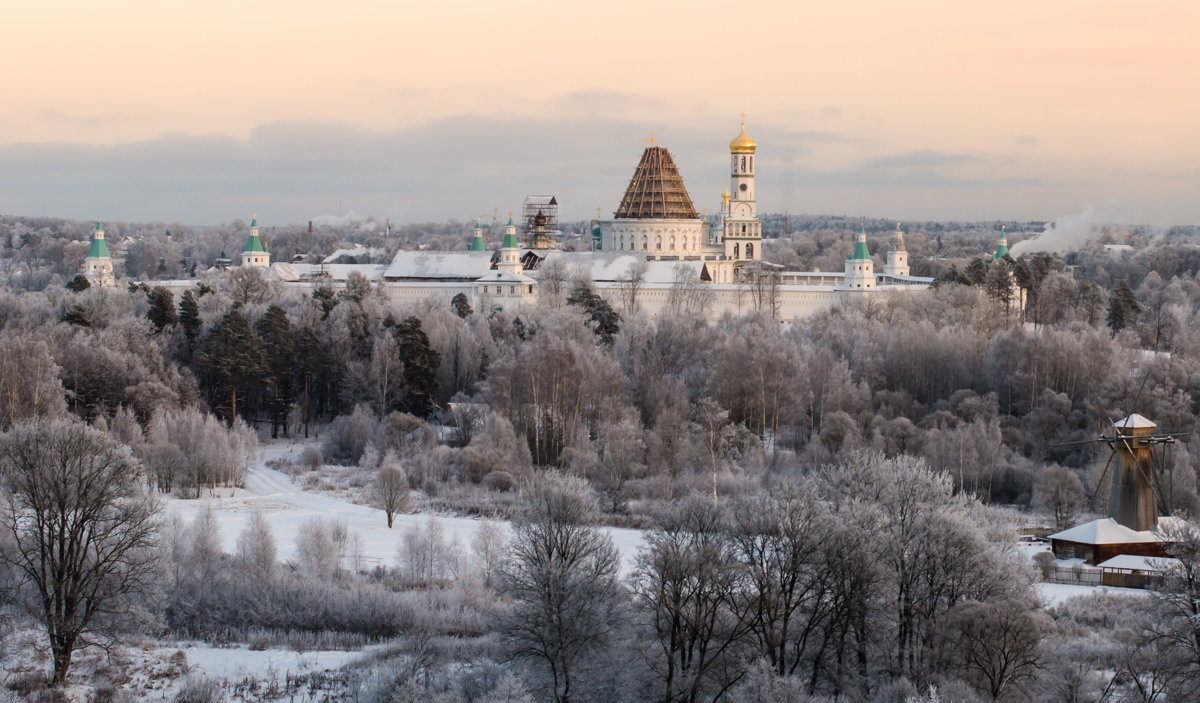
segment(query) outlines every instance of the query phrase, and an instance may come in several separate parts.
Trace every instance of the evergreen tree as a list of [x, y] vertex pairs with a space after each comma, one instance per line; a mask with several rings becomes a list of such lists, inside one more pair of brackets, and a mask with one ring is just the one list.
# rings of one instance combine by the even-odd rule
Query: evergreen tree
[[1141, 308], [1127, 280], [1122, 280], [1117, 282], [1110, 295], [1108, 314], [1108, 326], [1116, 333], [1132, 324], [1136, 320], [1136, 316], [1141, 313]]
[[85, 308], [79, 304], [75, 304], [62, 313], [60, 320], [67, 323], [84, 327], [91, 327], [90, 319]]
[[179, 320], [175, 307], [173, 294], [166, 288], [159, 286], [151, 289], [147, 294], [147, 298], [149, 305], [147, 316], [154, 325], [157, 332], [162, 332], [164, 328], [175, 325]]
[[66, 288], [71, 291], [77, 293], [87, 289], [91, 286], [90, 282], [83, 274], [78, 274], [66, 284]]
[[262, 341], [253, 331], [241, 305], [235, 303], [212, 330], [206, 339], [202, 356], [202, 370], [205, 375], [211, 398], [215, 400], [218, 395], [228, 391], [230, 402], [229, 420], [231, 427], [237, 417], [237, 398], [239, 393], [251, 390], [259, 381], [265, 370], [265, 363]]
[[615, 336], [619, 330], [620, 316], [605, 299], [588, 286], [578, 285], [566, 300], [568, 304], [582, 308], [588, 316], [589, 325], [606, 346], [611, 346]]
[[283, 424], [286, 432], [286, 415], [293, 401], [292, 379], [293, 381], [294, 338], [290, 322], [286, 312], [280, 307], [274, 304], [269, 306], [262, 318], [256, 323], [256, 332], [263, 342], [266, 370], [266, 377], [269, 384], [267, 403], [271, 413], [272, 438], [277, 438], [279, 426]]
[[403, 368], [402, 376], [404, 388], [404, 397], [400, 409], [421, 418], [427, 417], [436, 407], [435, 396], [437, 388], [437, 372], [441, 362], [440, 354], [433, 349], [418, 317], [410, 316], [396, 326], [393, 334], [398, 345]]
[[455, 312], [459, 317], [465, 319], [474, 313], [466, 294], [460, 292], [451, 299], [451, 304]]
[[187, 342], [187, 349], [189, 357], [193, 348], [202, 326], [202, 322], [196, 297], [192, 290], [188, 290], [182, 295], [179, 306], [178, 321], [184, 332]]
[[300, 387], [302, 394], [301, 398], [306, 439], [308, 435], [309, 423], [312, 416], [312, 397], [315, 391], [319, 402], [325, 395], [319, 390], [323, 387], [317, 382], [325, 367], [325, 353], [319, 337], [314, 329], [306, 326], [297, 331], [294, 349], [298, 365]]

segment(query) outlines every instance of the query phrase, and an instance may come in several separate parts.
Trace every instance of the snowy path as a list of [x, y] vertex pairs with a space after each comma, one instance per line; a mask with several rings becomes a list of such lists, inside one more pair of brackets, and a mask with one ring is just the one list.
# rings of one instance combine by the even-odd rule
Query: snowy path
[[[362, 539], [367, 569], [377, 564], [392, 565], [396, 560], [397, 548], [407, 527], [424, 525], [430, 514], [424, 513], [396, 515], [395, 528], [388, 530], [383, 511], [349, 502], [332, 496], [303, 490], [286, 475], [267, 466], [266, 462], [273, 459], [297, 457], [305, 445], [289, 443], [263, 445], [256, 465], [247, 474], [244, 489], [220, 489], [217, 496], [193, 500], [168, 499], [165, 507], [190, 521], [207, 505], [211, 505], [217, 517], [223, 546], [227, 552], [235, 553], [238, 537], [256, 510], [264, 515], [276, 539], [280, 559], [294, 559], [296, 537], [302, 523], [314, 518], [339, 520]], [[448, 542], [457, 539], [466, 551], [479, 527], [479, 520], [473, 518], [435, 515]], [[626, 571], [630, 570], [642, 539], [641, 530], [606, 528], [622, 556]]]

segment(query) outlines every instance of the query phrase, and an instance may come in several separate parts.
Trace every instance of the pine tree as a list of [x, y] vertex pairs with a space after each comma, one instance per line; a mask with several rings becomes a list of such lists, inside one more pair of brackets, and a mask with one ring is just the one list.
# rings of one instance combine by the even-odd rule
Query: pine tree
[[198, 304], [195, 294], [190, 290], [186, 290], [182, 296], [179, 307], [178, 321], [184, 332], [187, 342], [187, 350], [189, 357], [194, 347], [202, 325]]
[[455, 312], [459, 317], [465, 319], [474, 313], [466, 294], [460, 292], [451, 299], [451, 304]]
[[67, 289], [73, 292], [82, 292], [90, 287], [90, 282], [83, 274], [78, 274], [65, 285]]
[[294, 352], [294, 338], [290, 322], [286, 312], [280, 307], [274, 304], [269, 306], [262, 318], [256, 324], [256, 332], [263, 342], [266, 370], [266, 377], [270, 386], [267, 391], [269, 395], [267, 403], [271, 413], [272, 438], [277, 438], [279, 425], [284, 424], [286, 433], [286, 415], [292, 403], [293, 395], [292, 387]]
[[237, 394], [253, 389], [265, 371], [265, 362], [261, 339], [253, 332], [241, 305], [235, 303], [212, 330], [206, 339], [202, 356], [202, 369], [213, 397], [219, 392], [228, 392], [230, 400], [229, 422], [232, 427], [237, 417]]
[[422, 418], [426, 417], [436, 409], [437, 372], [441, 362], [440, 354], [432, 348], [418, 318], [410, 316], [396, 326], [394, 336], [399, 346], [400, 357], [404, 366], [402, 375], [404, 387], [404, 399], [399, 409]]
[[582, 308], [588, 315], [589, 324], [595, 333], [601, 340], [605, 346], [611, 346], [616, 335], [619, 330], [620, 316], [605, 299], [589, 287], [581, 285], [576, 287], [567, 299], [568, 304]]
[[[319, 375], [325, 368], [325, 353], [319, 337], [314, 329], [306, 326], [297, 331], [294, 349], [298, 363], [300, 376], [299, 380], [302, 391], [302, 401], [305, 437], [308, 437], [309, 424], [312, 414], [312, 394], [315, 389]], [[318, 398], [322, 398], [324, 394], [318, 393]]]
[[75, 304], [63, 312], [60, 318], [61, 321], [71, 324], [84, 327], [91, 327], [91, 323], [90, 318], [85, 308], [79, 304]]
[[1108, 314], [1108, 326], [1116, 333], [1132, 324], [1136, 319], [1137, 315], [1141, 312], [1141, 308], [1127, 280], [1120, 280], [1114, 287], [1110, 295]]
[[164, 328], [175, 325], [180, 319], [175, 309], [173, 294], [166, 288], [158, 286], [151, 289], [147, 295], [149, 306], [147, 316], [154, 325], [157, 332], [162, 332]]

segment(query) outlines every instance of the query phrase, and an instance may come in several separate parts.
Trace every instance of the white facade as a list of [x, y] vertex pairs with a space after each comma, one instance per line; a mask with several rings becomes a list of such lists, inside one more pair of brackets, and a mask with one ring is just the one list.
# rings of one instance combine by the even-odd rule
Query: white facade
[[701, 220], [635, 219], [610, 219], [601, 221], [601, 250], [606, 251], [635, 252], [651, 257], [682, 257], [699, 258], [705, 255], [713, 256], [718, 252], [709, 245], [709, 226]]
[[910, 276], [910, 270], [907, 253], [902, 232], [899, 223], [897, 223], [894, 248], [887, 252], [887, 256], [884, 271], [885, 274], [892, 276]]

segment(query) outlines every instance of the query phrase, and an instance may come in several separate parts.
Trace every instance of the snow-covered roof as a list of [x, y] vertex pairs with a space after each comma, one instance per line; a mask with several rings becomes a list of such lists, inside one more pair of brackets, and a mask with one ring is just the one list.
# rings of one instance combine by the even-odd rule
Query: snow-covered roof
[[1054, 539], [1084, 544], [1114, 544], [1156, 542], [1161, 541], [1151, 531], [1139, 532], [1120, 524], [1114, 518], [1102, 518], [1050, 535], [1050, 539]]
[[[371, 280], [379, 280], [385, 266], [381, 264], [305, 264], [297, 263], [287, 264], [280, 262], [272, 265], [272, 269], [278, 266], [287, 266], [291, 271], [281, 268], [279, 273], [281, 280], [303, 280], [317, 278], [325, 278], [336, 281], [346, 281], [351, 274], [356, 272]], [[298, 277], [294, 279], [283, 278], [284, 274], [289, 276], [292, 271]]]
[[677, 268], [683, 267], [686, 279], [698, 281], [703, 262], [695, 260], [682, 261], [676, 260], [646, 260], [644, 255], [622, 252], [562, 252], [552, 250], [546, 253], [546, 259], [560, 259], [568, 268], [584, 270], [589, 273], [592, 280], [596, 282], [606, 282], [628, 280], [631, 267], [644, 263], [645, 269], [642, 279], [642, 283], [675, 283]]
[[1114, 427], [1126, 429], [1153, 428], [1157, 427], [1156, 423], [1136, 413], [1134, 413], [1114, 423]]
[[383, 275], [388, 280], [405, 279], [461, 279], [474, 280], [487, 273], [490, 268], [493, 255], [491, 251], [440, 252], [433, 251], [399, 251], [395, 256]]
[[536, 283], [535, 279], [522, 274], [515, 274], [505, 271], [495, 271], [490, 273], [475, 280], [479, 283], [510, 283], [525, 284]]
[[1179, 559], [1159, 557], [1152, 557], [1122, 554], [1111, 558], [1097, 565], [1100, 569], [1121, 569], [1160, 573], [1179, 563]]

